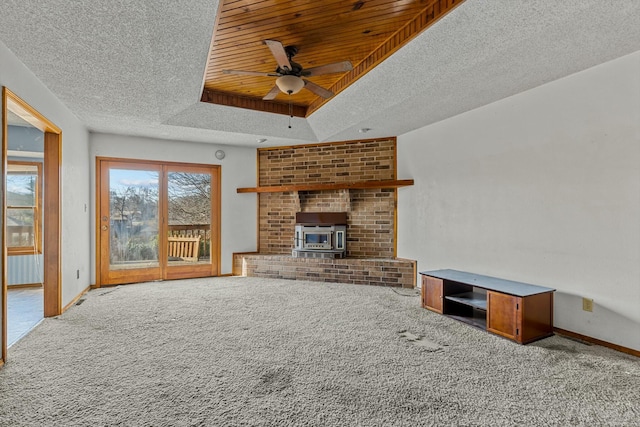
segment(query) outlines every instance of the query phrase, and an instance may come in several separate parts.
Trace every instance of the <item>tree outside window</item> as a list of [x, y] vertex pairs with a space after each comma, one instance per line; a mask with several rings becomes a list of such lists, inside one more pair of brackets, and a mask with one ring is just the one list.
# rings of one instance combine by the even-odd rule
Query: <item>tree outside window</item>
[[6, 230], [7, 247], [8, 255], [40, 254], [42, 249], [41, 242], [41, 203], [42, 165], [38, 162], [28, 162], [8, 161], [6, 184], [6, 203], [7, 207]]

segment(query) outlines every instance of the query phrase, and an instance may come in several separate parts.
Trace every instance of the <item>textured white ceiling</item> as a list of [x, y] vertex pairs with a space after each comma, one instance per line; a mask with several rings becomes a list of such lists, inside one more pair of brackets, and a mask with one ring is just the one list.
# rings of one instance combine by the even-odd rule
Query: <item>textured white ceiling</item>
[[257, 139], [268, 138], [262, 146], [356, 139], [362, 137], [358, 129], [371, 128], [366, 137], [395, 136], [501, 99], [621, 56], [640, 50], [640, 0], [468, 0], [425, 32], [306, 119], [294, 118], [290, 130], [286, 116], [203, 103], [199, 102], [207, 56], [218, 2], [210, 0], [111, 0], [107, 2], [54, 0], [3, 0], [0, 9], [0, 40], [93, 131], [180, 140], [258, 146]]

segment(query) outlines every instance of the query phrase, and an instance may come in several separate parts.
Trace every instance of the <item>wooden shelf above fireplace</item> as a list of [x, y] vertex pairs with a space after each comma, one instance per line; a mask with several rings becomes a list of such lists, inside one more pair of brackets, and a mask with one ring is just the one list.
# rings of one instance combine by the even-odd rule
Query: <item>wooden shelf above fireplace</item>
[[407, 179], [403, 180], [364, 181], [354, 182], [328, 183], [306, 184], [296, 184], [276, 186], [237, 188], [237, 193], [259, 193], [282, 192], [307, 191], [335, 190], [350, 189], [365, 189], [396, 188], [406, 186], [410, 186], [414, 184], [414, 179]]

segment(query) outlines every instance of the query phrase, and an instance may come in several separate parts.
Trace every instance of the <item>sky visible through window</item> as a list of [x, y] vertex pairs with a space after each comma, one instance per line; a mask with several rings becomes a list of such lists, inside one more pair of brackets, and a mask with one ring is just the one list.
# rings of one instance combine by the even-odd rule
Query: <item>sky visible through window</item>
[[110, 189], [116, 191], [121, 190], [125, 190], [130, 187], [140, 187], [144, 188], [157, 187], [159, 180], [159, 172], [153, 171], [119, 169], [110, 169]]

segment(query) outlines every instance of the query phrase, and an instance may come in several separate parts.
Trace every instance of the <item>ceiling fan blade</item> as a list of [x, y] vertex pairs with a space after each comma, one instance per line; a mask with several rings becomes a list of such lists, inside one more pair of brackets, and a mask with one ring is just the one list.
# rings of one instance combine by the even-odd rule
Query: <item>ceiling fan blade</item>
[[277, 85], [273, 85], [275, 86], [261, 99], [266, 100], [272, 100], [276, 98], [276, 97], [280, 92], [280, 90]]
[[315, 76], [333, 73], [344, 72], [354, 69], [350, 61], [343, 61], [339, 62], [315, 67], [314, 67], [303, 70], [302, 75], [306, 77]]
[[258, 72], [254, 71], [234, 70], [222, 70], [222, 73], [225, 74], [241, 75], [256, 76], [277, 77], [281, 76], [281, 74], [280, 73], [270, 72]]
[[303, 79], [303, 80], [305, 84], [305, 88], [309, 90], [315, 94], [323, 98], [328, 98], [333, 97], [334, 93], [310, 81]]
[[268, 46], [272, 53], [279, 67], [283, 70], [292, 70], [291, 64], [284, 48], [281, 42], [273, 40], [264, 40], [264, 44]]

